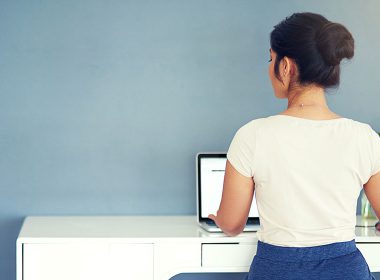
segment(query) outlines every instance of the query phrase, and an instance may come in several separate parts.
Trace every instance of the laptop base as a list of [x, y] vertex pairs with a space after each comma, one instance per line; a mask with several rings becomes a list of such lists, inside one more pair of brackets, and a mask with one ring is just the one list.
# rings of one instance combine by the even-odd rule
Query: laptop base
[[[211, 225], [206, 222], [202, 222], [198, 224], [205, 230], [209, 232], [217, 232], [222, 233], [223, 231], [218, 227], [214, 224], [215, 225]], [[244, 232], [255, 232], [259, 230], [260, 229], [260, 225], [256, 224], [252, 224], [250, 225], [246, 225], [246, 226], [243, 231]]]

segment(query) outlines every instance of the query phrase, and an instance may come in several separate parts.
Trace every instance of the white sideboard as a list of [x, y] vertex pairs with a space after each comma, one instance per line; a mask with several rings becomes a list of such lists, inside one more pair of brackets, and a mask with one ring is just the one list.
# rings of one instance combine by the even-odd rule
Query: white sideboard
[[[180, 273], [203, 272], [247, 272], [256, 251], [257, 239], [255, 233], [243, 233], [235, 237], [229, 237], [219, 233], [207, 233], [197, 225], [195, 216], [67, 216], [43, 217], [26, 217], [17, 241], [17, 280], [123, 280], [166, 280]], [[380, 271], [380, 233], [372, 227], [356, 227], [356, 243], [369, 264], [371, 271], [376, 272]]]

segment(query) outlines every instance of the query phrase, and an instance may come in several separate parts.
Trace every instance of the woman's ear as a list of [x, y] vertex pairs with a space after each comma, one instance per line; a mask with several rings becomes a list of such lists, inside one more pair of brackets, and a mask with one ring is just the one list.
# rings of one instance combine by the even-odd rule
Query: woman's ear
[[289, 88], [290, 83], [292, 79], [292, 75], [294, 74], [294, 62], [286, 56], [281, 60], [279, 70], [280, 68], [280, 75], [282, 80], [283, 88], [283, 89], [287, 91]]

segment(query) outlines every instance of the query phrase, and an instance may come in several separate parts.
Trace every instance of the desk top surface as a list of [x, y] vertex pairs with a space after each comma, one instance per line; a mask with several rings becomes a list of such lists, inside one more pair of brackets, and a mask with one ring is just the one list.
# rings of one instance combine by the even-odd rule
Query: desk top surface
[[[18, 242], [24, 242], [33, 243], [46, 242], [59, 239], [63, 240], [84, 239], [89, 240], [110, 239], [134, 239], [134, 241], [142, 241], [147, 239], [170, 239], [171, 242], [176, 239], [181, 240], [186, 239], [193, 240], [202, 239], [202, 241], [210, 242], [214, 241], [221, 242], [257, 242], [256, 233], [243, 233], [235, 237], [228, 237], [222, 233], [209, 233], [198, 226], [196, 216], [32, 216], [26, 218], [23, 225], [18, 238]], [[375, 230], [374, 225], [375, 221], [370, 221], [368, 226], [364, 227], [356, 227], [356, 242], [373, 242], [380, 243], [380, 232]], [[360, 218], [358, 216], [358, 224], [364, 224]]]

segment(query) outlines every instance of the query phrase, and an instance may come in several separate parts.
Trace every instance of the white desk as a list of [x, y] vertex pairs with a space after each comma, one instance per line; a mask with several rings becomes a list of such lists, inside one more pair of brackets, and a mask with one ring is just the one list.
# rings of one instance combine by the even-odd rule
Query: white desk
[[[208, 233], [197, 226], [195, 216], [89, 216], [85, 217], [75, 216], [71, 217], [27, 217], [17, 240], [17, 280], [96, 280], [100, 279], [115, 280], [123, 279], [146, 280], [166, 280], [179, 273], [194, 272], [247, 272], [256, 251], [257, 239], [255, 233], [244, 233], [235, 237], [228, 237], [223, 234]], [[356, 240], [358, 248], [362, 251], [373, 272], [380, 271], [380, 233], [371, 228], [356, 228]]]

